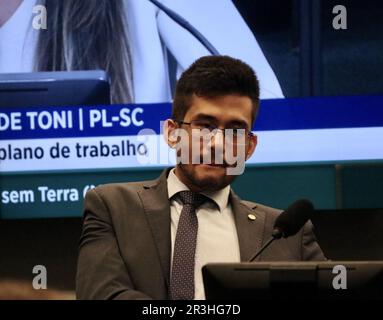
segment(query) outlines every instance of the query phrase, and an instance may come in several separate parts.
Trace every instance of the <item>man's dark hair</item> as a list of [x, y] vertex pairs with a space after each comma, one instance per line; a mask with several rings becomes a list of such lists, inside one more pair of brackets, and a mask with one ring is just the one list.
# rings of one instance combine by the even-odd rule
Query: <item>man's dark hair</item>
[[253, 69], [248, 65], [240, 60], [232, 58], [228, 56], [205, 56], [195, 61], [181, 76], [177, 83], [174, 97], [172, 118], [176, 120], [183, 120], [186, 113], [191, 105], [193, 95], [201, 97], [212, 98], [232, 94], [249, 97], [253, 103], [252, 123], [254, 122], [259, 108], [259, 83], [256, 75]]

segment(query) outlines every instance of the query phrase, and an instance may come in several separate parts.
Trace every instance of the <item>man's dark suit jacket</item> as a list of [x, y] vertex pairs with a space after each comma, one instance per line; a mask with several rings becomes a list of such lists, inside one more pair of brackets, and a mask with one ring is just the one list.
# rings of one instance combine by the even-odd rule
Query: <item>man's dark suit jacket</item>
[[[170, 169], [166, 169], [157, 180], [150, 181], [102, 185], [88, 192], [85, 196], [83, 229], [80, 244], [76, 289], [77, 299], [168, 299], [171, 255], [171, 241], [170, 204], [167, 191], [167, 176]], [[242, 200], [231, 191], [230, 199], [235, 218], [240, 249], [241, 261], [247, 261], [271, 235], [274, 222], [280, 211], [260, 204]], [[325, 260], [324, 256], [314, 236], [311, 223], [307, 223], [296, 236], [275, 241], [257, 260], [272, 261]], [[249, 213], [255, 215], [256, 219], [251, 221], [248, 217]]]

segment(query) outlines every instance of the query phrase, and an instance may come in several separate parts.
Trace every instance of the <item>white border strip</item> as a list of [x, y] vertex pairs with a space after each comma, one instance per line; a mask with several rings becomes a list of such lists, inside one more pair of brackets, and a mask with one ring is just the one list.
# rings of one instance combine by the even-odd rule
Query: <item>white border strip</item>
[[[0, 161], [0, 172], [13, 172], [85, 169], [109, 169], [139, 167], [162, 167], [174, 165], [175, 159], [174, 150], [169, 149], [161, 135], [151, 135], [149, 136], [121, 136], [111, 137], [65, 138], [26, 140], [10, 140], [0, 141], [0, 148], [8, 148], [8, 144], [15, 148], [29, 147], [33, 148], [40, 147], [44, 149], [44, 159], [8, 160]], [[311, 162], [325, 162], [377, 160], [383, 159], [383, 128], [379, 127], [367, 128], [327, 129], [271, 131], [256, 132], [258, 139], [258, 146], [252, 157], [248, 160], [248, 164], [267, 164]], [[89, 156], [79, 158], [76, 154], [76, 144], [100, 146], [100, 141], [110, 147], [114, 145], [121, 146], [121, 142], [138, 145], [144, 143], [150, 151], [150, 158], [145, 160], [138, 158], [132, 154], [128, 155], [125, 149], [125, 155], [96, 157]], [[58, 143], [71, 149], [71, 156], [66, 159], [53, 159], [48, 155], [51, 148]]]

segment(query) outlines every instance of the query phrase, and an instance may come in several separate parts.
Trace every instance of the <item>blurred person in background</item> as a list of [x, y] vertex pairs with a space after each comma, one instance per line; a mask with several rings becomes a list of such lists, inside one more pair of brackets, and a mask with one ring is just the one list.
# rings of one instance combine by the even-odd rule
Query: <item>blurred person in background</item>
[[75, 293], [68, 291], [62, 291], [54, 289], [37, 290], [32, 287], [32, 283], [24, 280], [7, 280], [3, 279], [5, 280], [0, 280], [0, 300], [75, 300]]
[[[168, 102], [172, 100], [172, 86], [178, 76], [198, 58], [209, 54], [208, 50], [187, 30], [171, 19], [148, 0], [3, 0], [0, 4], [0, 73], [103, 69], [110, 75], [112, 103], [145, 103]], [[231, 0], [161, 0], [161, 3], [176, 12], [207, 38], [220, 54], [238, 58], [249, 64], [257, 73], [262, 84], [260, 99], [284, 97], [276, 77], [253, 34], [234, 5]], [[44, 5], [47, 11], [47, 29], [35, 30], [32, 26], [32, 20], [38, 16], [35, 5]]]

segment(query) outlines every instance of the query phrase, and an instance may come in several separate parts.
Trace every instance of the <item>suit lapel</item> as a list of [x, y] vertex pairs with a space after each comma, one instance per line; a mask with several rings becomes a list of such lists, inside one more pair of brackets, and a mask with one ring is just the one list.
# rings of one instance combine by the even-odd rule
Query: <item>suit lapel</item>
[[167, 176], [170, 169], [166, 169], [157, 180], [150, 184], [144, 185], [144, 188], [139, 192], [147, 218], [149, 224], [151, 229], [154, 241], [156, 246], [167, 287], [167, 290], [169, 288], [170, 266], [171, 242], [170, 229], [171, 220], [170, 222], [170, 206], [168, 198], [167, 183]]
[[[168, 173], [171, 169], [166, 169], [157, 180], [151, 183], [149, 181], [139, 193], [148, 222], [150, 226], [154, 241], [157, 248], [158, 255], [168, 291], [170, 278], [171, 232], [171, 227], [170, 204], [168, 199], [167, 180]], [[262, 210], [258, 210], [256, 205], [243, 201], [231, 190], [230, 196], [230, 200], [234, 214], [239, 243], [241, 261], [248, 261], [255, 252], [261, 248], [263, 239], [266, 215]], [[249, 215], [255, 216], [255, 220], [250, 220]]]
[[[266, 217], [264, 212], [257, 209], [257, 205], [252, 204], [251, 206], [249, 202], [243, 201], [231, 190], [230, 199], [235, 219], [239, 243], [241, 261], [244, 262], [248, 261], [256, 251], [260, 249], [262, 245], [264, 233], [265, 221]], [[255, 221], [251, 219], [255, 217]]]

